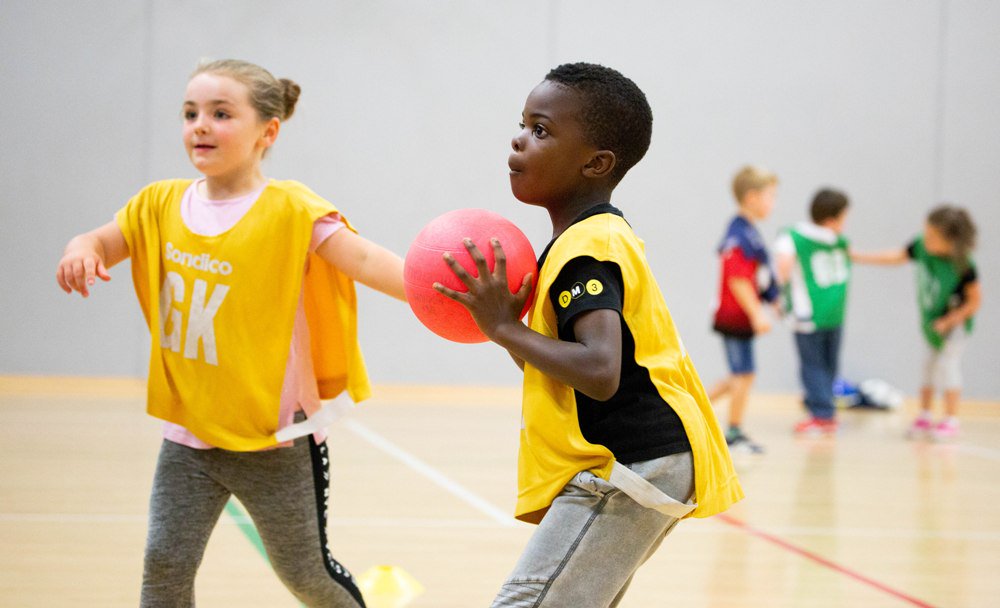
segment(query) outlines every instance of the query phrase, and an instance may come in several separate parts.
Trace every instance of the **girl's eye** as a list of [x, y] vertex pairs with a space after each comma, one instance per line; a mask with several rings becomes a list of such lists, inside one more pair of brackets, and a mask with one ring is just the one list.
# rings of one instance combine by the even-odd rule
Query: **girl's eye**
[[182, 112], [182, 114], [183, 118], [188, 121], [194, 120], [197, 114], [193, 111], [189, 110], [186, 110]]
[[225, 112], [220, 110], [217, 110], [214, 114], [215, 118], [218, 119], [225, 119], [229, 118], [229, 114]]

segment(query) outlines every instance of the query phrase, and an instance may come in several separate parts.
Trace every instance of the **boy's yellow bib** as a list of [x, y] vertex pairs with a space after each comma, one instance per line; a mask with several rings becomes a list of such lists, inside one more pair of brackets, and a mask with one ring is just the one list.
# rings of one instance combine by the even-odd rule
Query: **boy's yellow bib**
[[299, 294], [303, 292], [320, 397], [330, 399], [346, 389], [355, 402], [370, 396], [368, 379], [356, 336], [356, 302], [353, 281], [307, 250], [316, 219], [338, 210], [300, 183], [271, 181], [244, 217], [232, 229], [213, 237], [198, 236], [185, 228], [179, 206], [191, 180], [170, 180], [149, 184], [115, 216], [130, 249], [133, 283], [152, 337], [148, 385], [148, 412], [153, 416], [182, 425], [203, 441], [226, 450], [251, 451], [275, 445], [282, 388]]
[[[650, 377], [664, 401], [675, 410], [682, 422], [692, 448], [695, 473], [695, 507], [690, 516], [705, 517], [721, 512], [744, 496], [724, 439], [693, 363], [685, 350], [645, 256], [643, 244], [621, 216], [605, 213], [592, 216], [571, 226], [552, 245], [542, 267], [529, 316], [529, 328], [558, 340], [556, 315], [549, 297], [550, 286], [566, 263], [582, 254], [620, 266], [625, 289], [623, 315], [636, 343], [635, 357], [638, 364], [649, 370]], [[552, 379], [529, 364], [525, 364], [522, 413], [523, 419], [519, 455], [519, 495], [515, 514], [518, 519], [534, 523], [540, 521], [556, 496], [576, 473], [587, 469], [605, 479], [609, 478], [615, 457], [605, 446], [588, 443], [580, 431], [573, 388]]]

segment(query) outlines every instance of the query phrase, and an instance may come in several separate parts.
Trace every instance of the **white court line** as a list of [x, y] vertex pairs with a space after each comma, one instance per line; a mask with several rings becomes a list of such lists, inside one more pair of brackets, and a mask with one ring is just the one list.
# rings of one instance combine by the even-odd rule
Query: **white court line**
[[366, 426], [354, 420], [343, 420], [343, 426], [360, 436], [376, 447], [399, 460], [415, 471], [424, 476], [447, 491], [489, 517], [495, 522], [505, 527], [516, 527], [518, 523], [511, 514], [504, 512], [482, 498], [468, 490], [439, 471], [370, 429]]

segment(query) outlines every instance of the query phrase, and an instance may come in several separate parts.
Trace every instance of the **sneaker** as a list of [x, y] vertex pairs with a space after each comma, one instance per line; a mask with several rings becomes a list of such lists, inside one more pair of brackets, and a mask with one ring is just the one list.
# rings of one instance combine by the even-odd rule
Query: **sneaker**
[[907, 431], [907, 437], [911, 439], [915, 439], [927, 437], [931, 435], [933, 428], [930, 418], [924, 417], [917, 417]]
[[765, 450], [762, 446], [754, 442], [745, 435], [742, 434], [732, 439], [726, 439], [731, 453], [738, 454], [763, 454]]
[[812, 417], [795, 425], [794, 430], [795, 434], [804, 435], [815, 436], [827, 434], [834, 434], [838, 427], [837, 419], [823, 419]]
[[725, 433], [726, 442], [730, 449], [731, 453], [752, 454], [761, 454], [765, 451], [762, 446], [754, 442], [738, 428], [731, 428]]
[[943, 420], [936, 425], [934, 427], [931, 433], [934, 440], [940, 442], [947, 442], [955, 439], [959, 433], [959, 424], [957, 420], [951, 418]]

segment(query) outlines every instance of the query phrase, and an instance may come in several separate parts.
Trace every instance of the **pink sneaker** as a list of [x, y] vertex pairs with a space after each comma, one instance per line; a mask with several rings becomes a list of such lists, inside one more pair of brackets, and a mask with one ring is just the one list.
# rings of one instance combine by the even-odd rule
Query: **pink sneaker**
[[823, 434], [832, 434], [836, 432], [839, 423], [834, 419], [828, 419], [810, 418], [795, 425], [794, 430], [795, 434], [815, 436]]
[[933, 426], [929, 418], [921, 417], [917, 417], [907, 431], [907, 437], [911, 439], [915, 439], [927, 437], [931, 435], [933, 428]]
[[932, 436], [935, 441], [942, 442], [947, 442], [955, 439], [959, 433], [959, 424], [957, 420], [953, 419], [946, 419], [935, 425], [932, 431]]

